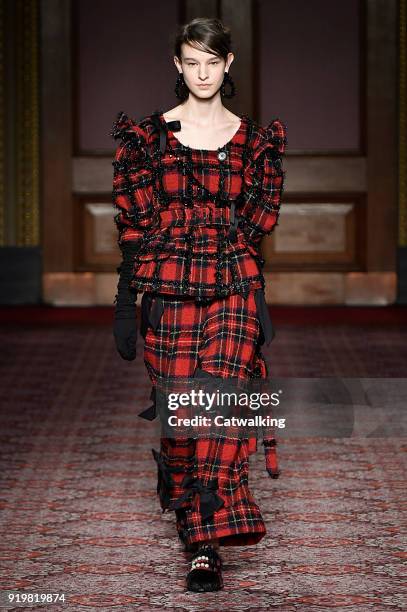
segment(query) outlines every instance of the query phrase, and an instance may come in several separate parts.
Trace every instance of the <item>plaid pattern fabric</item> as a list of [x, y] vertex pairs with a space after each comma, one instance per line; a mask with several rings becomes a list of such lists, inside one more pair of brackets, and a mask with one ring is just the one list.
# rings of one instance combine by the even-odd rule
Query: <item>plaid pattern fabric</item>
[[[240, 439], [228, 433], [228, 437], [196, 438], [161, 438], [160, 452], [151, 449], [158, 468], [157, 492], [163, 512], [175, 510], [177, 517], [177, 529], [183, 540], [188, 543], [220, 537], [223, 545], [245, 545], [258, 543], [267, 531], [259, 509], [248, 486], [249, 456], [257, 450], [257, 438]], [[204, 374], [225, 378], [237, 377], [245, 379], [268, 377], [268, 369], [260, 348], [260, 327], [253, 290], [246, 299], [237, 294], [200, 303], [192, 298], [187, 299], [165, 295], [163, 312], [156, 328], [144, 324], [144, 361], [153, 384], [160, 378], [190, 378]], [[265, 438], [266, 467], [275, 476], [279, 475], [274, 437]], [[151, 296], [150, 307], [155, 299]]]
[[113, 163], [113, 202], [116, 212], [115, 221], [119, 234], [118, 242], [133, 241], [138, 245], [131, 287], [138, 291], [158, 291], [163, 294], [220, 297], [238, 293], [246, 297], [250, 289], [266, 287], [262, 270], [265, 262], [260, 251], [260, 241], [263, 236], [272, 232], [277, 224], [285, 174], [282, 169], [282, 158], [286, 144], [286, 127], [276, 118], [265, 129], [245, 115], [241, 115], [240, 127], [228, 143], [216, 150], [198, 150], [182, 145], [168, 126], [160, 110], [137, 122], [120, 112], [111, 131], [112, 138], [120, 140]]

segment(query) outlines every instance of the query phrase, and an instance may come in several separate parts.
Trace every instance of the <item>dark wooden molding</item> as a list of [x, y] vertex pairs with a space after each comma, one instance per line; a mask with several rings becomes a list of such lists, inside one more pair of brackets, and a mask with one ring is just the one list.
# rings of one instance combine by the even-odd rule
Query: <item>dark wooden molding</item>
[[[398, 79], [399, 83], [398, 90], [398, 148], [399, 166], [398, 170], [399, 186], [399, 220], [398, 243], [398, 247], [407, 247], [407, 0], [399, 0], [399, 44]], [[401, 248], [400, 253], [406, 253]], [[403, 284], [407, 285], [407, 278]]]
[[72, 108], [71, 85], [72, 81], [71, 66], [71, 0], [41, 0], [41, 43], [42, 47], [41, 66], [41, 88], [42, 110], [41, 118], [42, 172], [42, 224], [43, 262], [44, 272], [64, 272], [73, 270], [73, 223], [71, 203], [72, 179]]
[[236, 96], [230, 100], [223, 101], [226, 106], [236, 113], [245, 113], [250, 116], [254, 116], [254, 102], [255, 98], [254, 83], [254, 51], [253, 4], [252, 0], [221, 0], [220, 5], [220, 17], [225, 24], [231, 28], [232, 34], [232, 46], [235, 58], [230, 68], [230, 73], [236, 85]]
[[398, 5], [397, 0], [366, 0], [366, 18], [368, 32], [366, 52], [367, 63], [366, 95], [369, 102], [366, 110], [367, 120], [367, 172], [368, 194], [367, 217], [367, 267], [369, 271], [396, 271], [398, 208], [398, 180], [397, 95], [397, 37]]

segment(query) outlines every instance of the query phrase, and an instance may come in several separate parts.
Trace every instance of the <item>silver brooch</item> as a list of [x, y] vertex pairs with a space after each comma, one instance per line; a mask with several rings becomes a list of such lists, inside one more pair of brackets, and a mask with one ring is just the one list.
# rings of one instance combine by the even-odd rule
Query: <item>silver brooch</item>
[[225, 151], [220, 151], [218, 154], [218, 158], [220, 161], [224, 161], [226, 159], [227, 155]]

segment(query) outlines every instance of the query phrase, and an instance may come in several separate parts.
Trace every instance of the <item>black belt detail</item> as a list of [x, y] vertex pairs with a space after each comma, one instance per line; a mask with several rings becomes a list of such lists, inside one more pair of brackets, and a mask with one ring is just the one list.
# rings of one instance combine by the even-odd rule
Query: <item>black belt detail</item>
[[154, 299], [154, 303], [149, 313], [149, 321], [151, 325], [153, 330], [156, 331], [161, 318], [164, 311], [164, 306], [162, 298], [158, 296]]
[[230, 225], [228, 235], [229, 240], [234, 243], [237, 241], [237, 230], [238, 226], [239, 216], [235, 214], [235, 211], [236, 205], [235, 201], [232, 201], [230, 211]]
[[273, 326], [268, 307], [265, 298], [264, 290], [260, 288], [255, 290], [255, 299], [258, 316], [260, 322], [261, 328], [261, 335], [260, 344], [266, 343], [266, 345], [269, 345], [275, 336], [275, 330]]
[[160, 137], [160, 151], [164, 156], [166, 149], [168, 129], [174, 132], [181, 130], [181, 123], [179, 120], [175, 120], [167, 122], [162, 122], [160, 118], [159, 113], [153, 113], [152, 118], [155, 128], [159, 131]]
[[[154, 331], [156, 331], [164, 310], [164, 304], [162, 298], [159, 296], [155, 296], [149, 292], [144, 292], [141, 302], [141, 311], [140, 334], [145, 340], [147, 332], [149, 326], [151, 326]], [[154, 299], [154, 303], [152, 303]]]

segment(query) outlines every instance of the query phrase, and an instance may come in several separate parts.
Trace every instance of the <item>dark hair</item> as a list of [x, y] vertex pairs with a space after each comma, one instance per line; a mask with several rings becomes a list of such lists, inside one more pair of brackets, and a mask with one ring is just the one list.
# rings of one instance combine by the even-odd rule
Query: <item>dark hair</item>
[[210, 18], [198, 17], [186, 24], [180, 26], [175, 38], [174, 53], [181, 61], [181, 47], [183, 43], [187, 43], [194, 47], [217, 55], [221, 57], [226, 61], [228, 53], [231, 52], [231, 36], [230, 29], [223, 24], [218, 18]]

